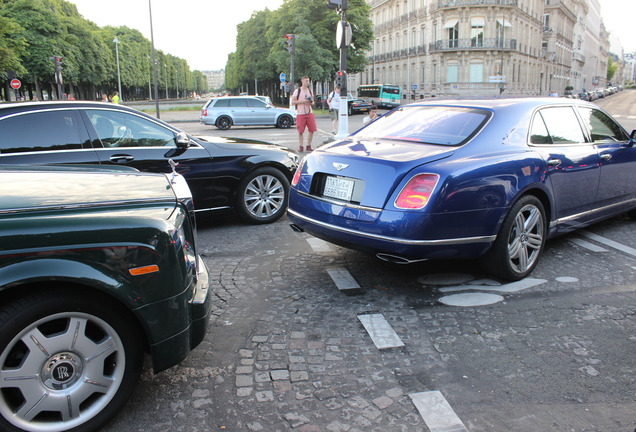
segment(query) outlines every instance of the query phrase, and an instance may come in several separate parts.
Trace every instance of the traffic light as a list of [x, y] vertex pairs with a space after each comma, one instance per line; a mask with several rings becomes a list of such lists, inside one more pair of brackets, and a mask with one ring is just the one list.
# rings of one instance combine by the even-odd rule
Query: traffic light
[[49, 58], [54, 61], [56, 71], [61, 71], [63, 68], [62, 63], [63, 57], [61, 56], [53, 56]]
[[62, 62], [63, 58], [62, 56], [53, 56], [49, 58], [54, 61], [55, 67], [55, 78], [57, 83], [59, 84], [63, 84], [62, 70], [63, 70]]
[[339, 70], [336, 75], [336, 85], [341, 89], [343, 88], [346, 82], [346, 73], [343, 71]]
[[294, 34], [287, 34], [283, 36], [287, 39], [287, 45], [288, 45], [286, 49], [292, 54], [296, 53], [295, 52], [295, 41], [296, 35]]

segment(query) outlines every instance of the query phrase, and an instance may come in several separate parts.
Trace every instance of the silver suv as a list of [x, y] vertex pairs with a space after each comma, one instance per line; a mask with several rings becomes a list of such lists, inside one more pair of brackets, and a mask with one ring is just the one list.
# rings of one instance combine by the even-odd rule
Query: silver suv
[[213, 125], [222, 130], [227, 130], [233, 125], [241, 126], [258, 125], [263, 125], [274, 126], [281, 128], [288, 128], [294, 125], [296, 120], [296, 111], [282, 108], [277, 108], [272, 105], [267, 103], [260, 98], [255, 96], [231, 96], [210, 99], [204, 106], [201, 111], [200, 122], [207, 125]]

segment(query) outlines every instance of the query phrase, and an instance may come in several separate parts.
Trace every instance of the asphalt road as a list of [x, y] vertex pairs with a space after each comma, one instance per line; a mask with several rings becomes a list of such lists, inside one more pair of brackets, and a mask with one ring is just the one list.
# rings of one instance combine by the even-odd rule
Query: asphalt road
[[[200, 252], [209, 267], [214, 297], [212, 321], [206, 339], [182, 364], [155, 376], [147, 369], [129, 405], [104, 431], [235, 431], [368, 432], [483, 431], [562, 432], [581, 431], [626, 432], [636, 428], [636, 221], [620, 216], [575, 233], [549, 241], [537, 267], [530, 277], [514, 285], [491, 279], [471, 261], [437, 261], [405, 266], [391, 265], [361, 253], [344, 249], [292, 231], [286, 218], [268, 226], [248, 226], [233, 220], [201, 220], [199, 227]], [[626, 91], [597, 102], [617, 117], [628, 130], [636, 129], [636, 91]], [[269, 128], [231, 128], [240, 136], [294, 144], [295, 132]], [[202, 126], [181, 122], [181, 128], [194, 133]], [[328, 135], [331, 129], [327, 119], [319, 121], [319, 129]]]

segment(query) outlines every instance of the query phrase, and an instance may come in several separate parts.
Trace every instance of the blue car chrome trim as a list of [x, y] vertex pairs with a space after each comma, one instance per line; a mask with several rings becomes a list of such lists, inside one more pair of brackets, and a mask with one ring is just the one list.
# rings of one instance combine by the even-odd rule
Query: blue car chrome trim
[[315, 196], [305, 192], [297, 191], [298, 194], [304, 196], [313, 200], [322, 201], [330, 204], [337, 205], [343, 207], [372, 212], [379, 213], [383, 210], [373, 207], [369, 207], [353, 204], [324, 197]]
[[615, 207], [620, 207], [624, 206], [629, 203], [636, 203], [636, 198], [634, 198], [629, 200], [618, 203], [611, 204], [606, 206], [590, 210], [569, 216], [555, 220], [550, 223], [550, 228], [553, 228], [560, 224], [581, 218], [586, 216], [605, 211], [611, 209]]
[[315, 220], [302, 215], [295, 211], [288, 208], [287, 212], [295, 217], [314, 224], [337, 231], [363, 237], [395, 243], [420, 246], [437, 245], [446, 245], [463, 244], [487, 242], [493, 242], [496, 238], [497, 235], [448, 239], [430, 240], [411, 240], [392, 237], [366, 233], [355, 230], [345, 228], [331, 224]]

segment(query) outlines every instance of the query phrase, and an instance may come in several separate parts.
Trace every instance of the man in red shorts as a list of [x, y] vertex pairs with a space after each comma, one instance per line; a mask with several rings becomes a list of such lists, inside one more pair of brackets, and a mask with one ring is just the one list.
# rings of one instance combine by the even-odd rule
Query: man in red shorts
[[291, 104], [296, 106], [297, 112], [296, 124], [299, 137], [299, 152], [304, 152], [304, 133], [306, 127], [308, 131], [306, 151], [310, 152], [313, 151], [312, 146], [313, 134], [317, 131], [317, 127], [315, 117], [313, 113], [314, 98], [310, 86], [310, 80], [308, 76], [303, 76], [301, 80], [302, 84], [300, 88], [295, 90], [292, 95]]

